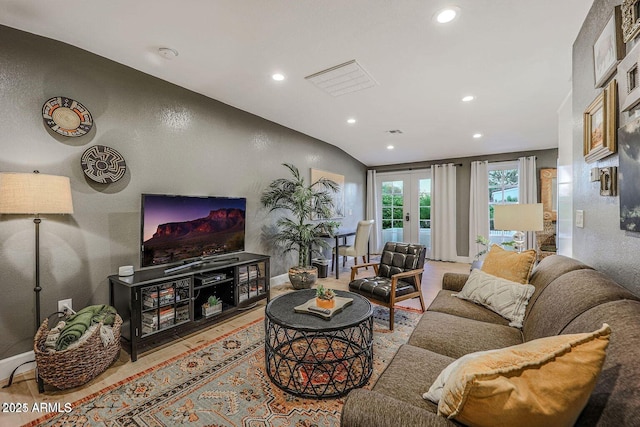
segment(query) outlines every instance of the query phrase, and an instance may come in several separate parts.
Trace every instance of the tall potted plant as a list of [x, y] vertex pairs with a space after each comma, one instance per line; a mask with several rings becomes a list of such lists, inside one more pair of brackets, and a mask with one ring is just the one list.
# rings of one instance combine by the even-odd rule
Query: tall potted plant
[[[298, 252], [298, 265], [289, 269], [289, 279], [295, 289], [301, 289], [310, 288], [317, 281], [317, 268], [309, 266], [310, 251], [318, 252], [314, 247], [329, 248], [328, 244], [322, 236], [331, 235], [339, 223], [332, 221], [327, 221], [334, 205], [331, 193], [339, 190], [339, 185], [330, 179], [321, 178], [315, 182], [307, 183], [293, 164], [282, 164], [291, 172], [292, 178], [280, 178], [273, 181], [263, 193], [261, 197], [261, 204], [272, 211], [283, 210], [288, 214], [277, 219], [276, 225], [278, 230], [273, 237], [276, 244], [284, 249], [284, 253], [293, 252]], [[312, 216], [320, 219], [317, 221], [309, 221]]]

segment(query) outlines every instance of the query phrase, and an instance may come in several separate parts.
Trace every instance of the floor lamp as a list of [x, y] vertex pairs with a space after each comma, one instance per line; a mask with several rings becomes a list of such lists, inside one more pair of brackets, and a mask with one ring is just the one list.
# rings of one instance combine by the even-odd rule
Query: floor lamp
[[499, 230], [514, 230], [513, 239], [519, 252], [523, 251], [526, 240], [526, 231], [543, 231], [543, 206], [540, 202], [535, 204], [516, 204], [494, 205], [494, 229]]
[[[36, 322], [35, 327], [36, 333], [41, 323], [40, 294], [42, 289], [40, 281], [40, 255], [39, 228], [41, 221], [40, 214], [72, 214], [73, 210], [70, 181], [68, 177], [40, 174], [37, 170], [32, 173], [0, 173], [0, 214], [35, 214], [33, 221], [35, 225], [35, 285], [34, 289], [35, 295]], [[39, 389], [43, 391], [42, 381], [38, 377]], [[13, 373], [7, 386], [11, 385]]]

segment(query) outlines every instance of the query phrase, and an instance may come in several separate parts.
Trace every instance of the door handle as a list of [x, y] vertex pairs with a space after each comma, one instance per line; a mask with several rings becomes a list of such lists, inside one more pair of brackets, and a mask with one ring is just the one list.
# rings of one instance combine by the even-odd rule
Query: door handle
[[410, 220], [410, 214], [407, 212], [405, 215], [405, 221], [409, 222]]

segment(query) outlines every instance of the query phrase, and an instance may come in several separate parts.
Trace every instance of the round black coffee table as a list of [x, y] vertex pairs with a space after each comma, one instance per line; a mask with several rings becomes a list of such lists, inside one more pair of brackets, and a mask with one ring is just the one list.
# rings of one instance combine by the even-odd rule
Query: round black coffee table
[[373, 370], [373, 326], [372, 305], [366, 298], [354, 293], [343, 291], [335, 291], [338, 297], [353, 298], [353, 303], [327, 320], [311, 314], [294, 312], [294, 307], [302, 304], [315, 297], [315, 289], [294, 291], [277, 297], [268, 302], [265, 312], [265, 361], [267, 373], [272, 381], [280, 388], [297, 396], [318, 398], [340, 396], [347, 393], [352, 389], [363, 386], [369, 379]]

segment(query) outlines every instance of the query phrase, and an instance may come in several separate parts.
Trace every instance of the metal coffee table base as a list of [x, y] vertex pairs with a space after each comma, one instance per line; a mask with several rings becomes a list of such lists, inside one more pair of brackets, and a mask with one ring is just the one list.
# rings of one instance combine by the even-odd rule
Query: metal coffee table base
[[324, 398], [344, 395], [353, 389], [365, 385], [373, 371], [373, 320], [371, 316], [356, 325], [343, 329], [323, 331], [306, 331], [285, 327], [272, 322], [267, 316], [265, 320], [265, 359], [268, 376], [277, 386], [288, 392], [301, 397]]

